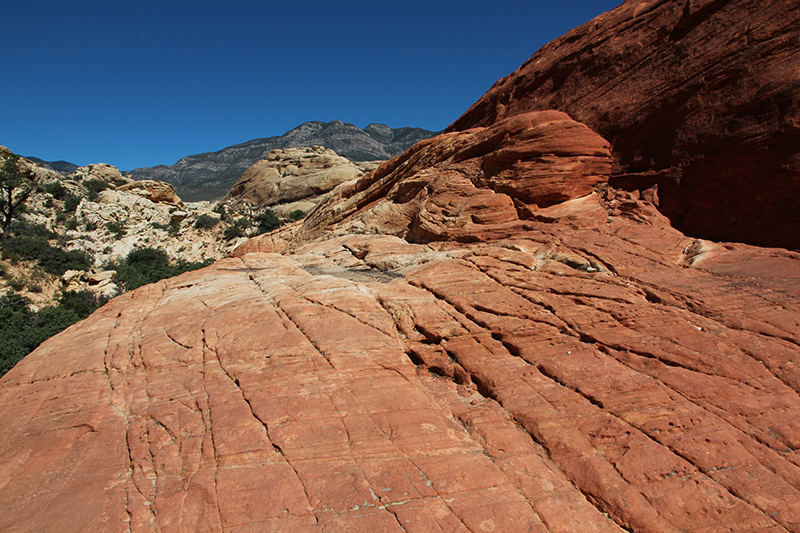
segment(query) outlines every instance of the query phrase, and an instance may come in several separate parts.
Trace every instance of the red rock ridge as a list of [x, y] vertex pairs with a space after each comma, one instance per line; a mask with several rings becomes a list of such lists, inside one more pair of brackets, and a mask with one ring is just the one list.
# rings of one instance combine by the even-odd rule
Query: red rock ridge
[[592, 128], [610, 142], [615, 162], [610, 184], [632, 190], [658, 185], [662, 211], [683, 232], [713, 240], [729, 240], [800, 249], [800, 84], [800, 13], [794, 0], [761, 2], [754, 0], [652, 0], [626, 3], [544, 46], [516, 71], [499, 81], [446, 131], [459, 131], [492, 124], [500, 119], [536, 110], [558, 109]]

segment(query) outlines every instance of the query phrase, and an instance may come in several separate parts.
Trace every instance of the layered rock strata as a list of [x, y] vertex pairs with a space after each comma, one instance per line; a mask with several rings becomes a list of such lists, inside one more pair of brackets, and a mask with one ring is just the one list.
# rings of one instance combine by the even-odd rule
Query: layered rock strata
[[661, 201], [660, 209], [685, 233], [713, 240], [731, 240], [800, 250], [800, 157], [796, 146], [800, 145], [800, 56], [796, 53], [800, 36], [800, 11], [793, 0], [761, 2], [753, 0], [626, 0], [624, 4], [544, 46], [515, 72], [500, 80], [446, 131], [460, 131], [493, 124], [499, 119], [536, 110], [559, 109], [598, 132], [613, 145], [614, 169], [611, 184], [631, 190], [644, 190], [657, 184]]
[[121, 295], [87, 319], [45, 343], [0, 380], [0, 521], [7, 530], [112, 531], [524, 531], [555, 532], [800, 531], [800, 428], [794, 415], [800, 408], [800, 253], [691, 239], [671, 227], [650, 202], [605, 185], [611, 165], [606, 141], [560, 112], [531, 113], [483, 128], [440, 136], [352, 184], [344, 184], [301, 225], [255, 239], [215, 265]]
[[639, 200], [611, 192], [603, 201], [608, 220], [579, 230], [555, 220], [510, 238], [475, 244], [410, 244], [397, 237], [340, 237], [299, 247], [292, 255], [252, 253], [118, 297], [90, 318], [44, 344], [0, 382], [0, 518], [8, 531], [58, 530], [223, 531], [799, 531], [800, 487], [798, 375], [800, 256], [737, 245], [713, 247], [681, 235]]

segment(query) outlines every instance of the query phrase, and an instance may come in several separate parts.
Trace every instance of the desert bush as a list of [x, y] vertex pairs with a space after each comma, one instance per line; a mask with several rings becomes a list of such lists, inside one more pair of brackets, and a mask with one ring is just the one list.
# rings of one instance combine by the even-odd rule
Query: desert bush
[[66, 270], [85, 270], [91, 267], [92, 259], [84, 252], [76, 250], [68, 251], [51, 245], [43, 238], [36, 236], [16, 237], [4, 243], [2, 254], [4, 259], [37, 261], [40, 266], [44, 271], [60, 277]]
[[258, 227], [257, 234], [267, 233], [281, 227], [281, 222], [272, 210], [268, 209], [255, 217], [254, 220]]
[[122, 223], [114, 221], [106, 223], [106, 229], [111, 233], [115, 234], [116, 239], [120, 239], [124, 236], [126, 232]]
[[294, 222], [303, 219], [306, 215], [304, 211], [298, 209], [293, 211], [288, 215], [288, 219], [289, 221]]
[[102, 180], [97, 179], [93, 179], [82, 183], [87, 190], [87, 194], [90, 201], [95, 201], [97, 197], [100, 192], [109, 188], [109, 184]]
[[115, 280], [117, 284], [127, 291], [132, 290], [141, 286], [178, 275], [185, 272], [198, 269], [208, 265], [214, 261], [198, 262], [188, 262], [180, 260], [172, 263], [165, 251], [151, 248], [143, 248], [131, 251], [122, 261], [110, 262], [103, 267], [107, 270], [116, 270], [117, 274]]
[[214, 227], [219, 223], [219, 219], [210, 215], [206, 214], [201, 214], [196, 220], [194, 224], [194, 229], [210, 229]]
[[213, 208], [213, 212], [218, 213], [220, 216], [220, 220], [223, 221], [227, 221], [228, 219], [227, 213], [224, 204], [218, 204]]
[[232, 240], [241, 237], [245, 235], [244, 230], [240, 227], [236, 225], [232, 225], [225, 229], [222, 237], [226, 240]]
[[50, 194], [54, 199], [60, 200], [65, 198], [69, 193], [67, 189], [64, 186], [57, 182], [48, 184], [44, 187], [46, 193]]
[[63, 211], [67, 213], [74, 213], [78, 205], [80, 204], [81, 198], [77, 196], [69, 195], [64, 200], [64, 206]]
[[62, 331], [76, 322], [85, 318], [100, 305], [90, 291], [63, 293], [56, 306], [47, 307], [36, 313], [31, 310], [29, 299], [13, 292], [0, 296], [0, 375], [4, 374], [26, 355], [32, 351], [46, 339]]
[[51, 231], [43, 224], [37, 224], [28, 222], [21, 220], [17, 220], [12, 224], [11, 231], [14, 237], [39, 237], [47, 240], [51, 240], [55, 239], [57, 235]]

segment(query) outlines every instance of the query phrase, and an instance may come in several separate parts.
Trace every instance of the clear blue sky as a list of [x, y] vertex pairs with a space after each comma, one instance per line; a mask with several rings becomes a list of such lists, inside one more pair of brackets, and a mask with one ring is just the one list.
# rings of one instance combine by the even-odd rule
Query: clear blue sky
[[363, 127], [372, 122], [439, 130], [453, 122], [497, 80], [516, 69], [542, 45], [620, 4], [622, 0], [487, 0], [378, 2], [356, 1], [325, 2], [213, 1], [176, 2], [167, 0], [130, 2], [25, 0], [5, 2], [0, 19], [0, 50], [4, 51], [0, 79], [0, 143], [18, 154], [84, 165], [103, 161], [123, 169], [174, 163], [183, 156], [220, 149], [256, 138], [280, 135], [305, 121], [337, 119]]

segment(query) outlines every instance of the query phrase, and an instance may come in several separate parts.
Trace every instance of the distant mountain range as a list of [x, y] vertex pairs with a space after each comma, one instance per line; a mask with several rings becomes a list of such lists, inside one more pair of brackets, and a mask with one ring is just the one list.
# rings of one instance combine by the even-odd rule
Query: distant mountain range
[[170, 166], [143, 167], [123, 173], [136, 180], [151, 179], [164, 181], [172, 184], [181, 198], [186, 201], [214, 200], [223, 197], [246, 169], [275, 149], [319, 145], [333, 150], [352, 161], [386, 160], [400, 154], [421, 140], [432, 137], [438, 133], [423, 129], [407, 127], [394, 129], [386, 125], [373, 123], [362, 129], [352, 124], [336, 120], [328, 123], [315, 121], [305, 123], [280, 136], [253, 140], [218, 151], [187, 156]]
[[76, 171], [79, 166], [66, 161], [59, 161], [49, 162], [35, 157], [25, 156], [25, 158], [39, 166], [58, 172], [68, 173], [72, 173]]

